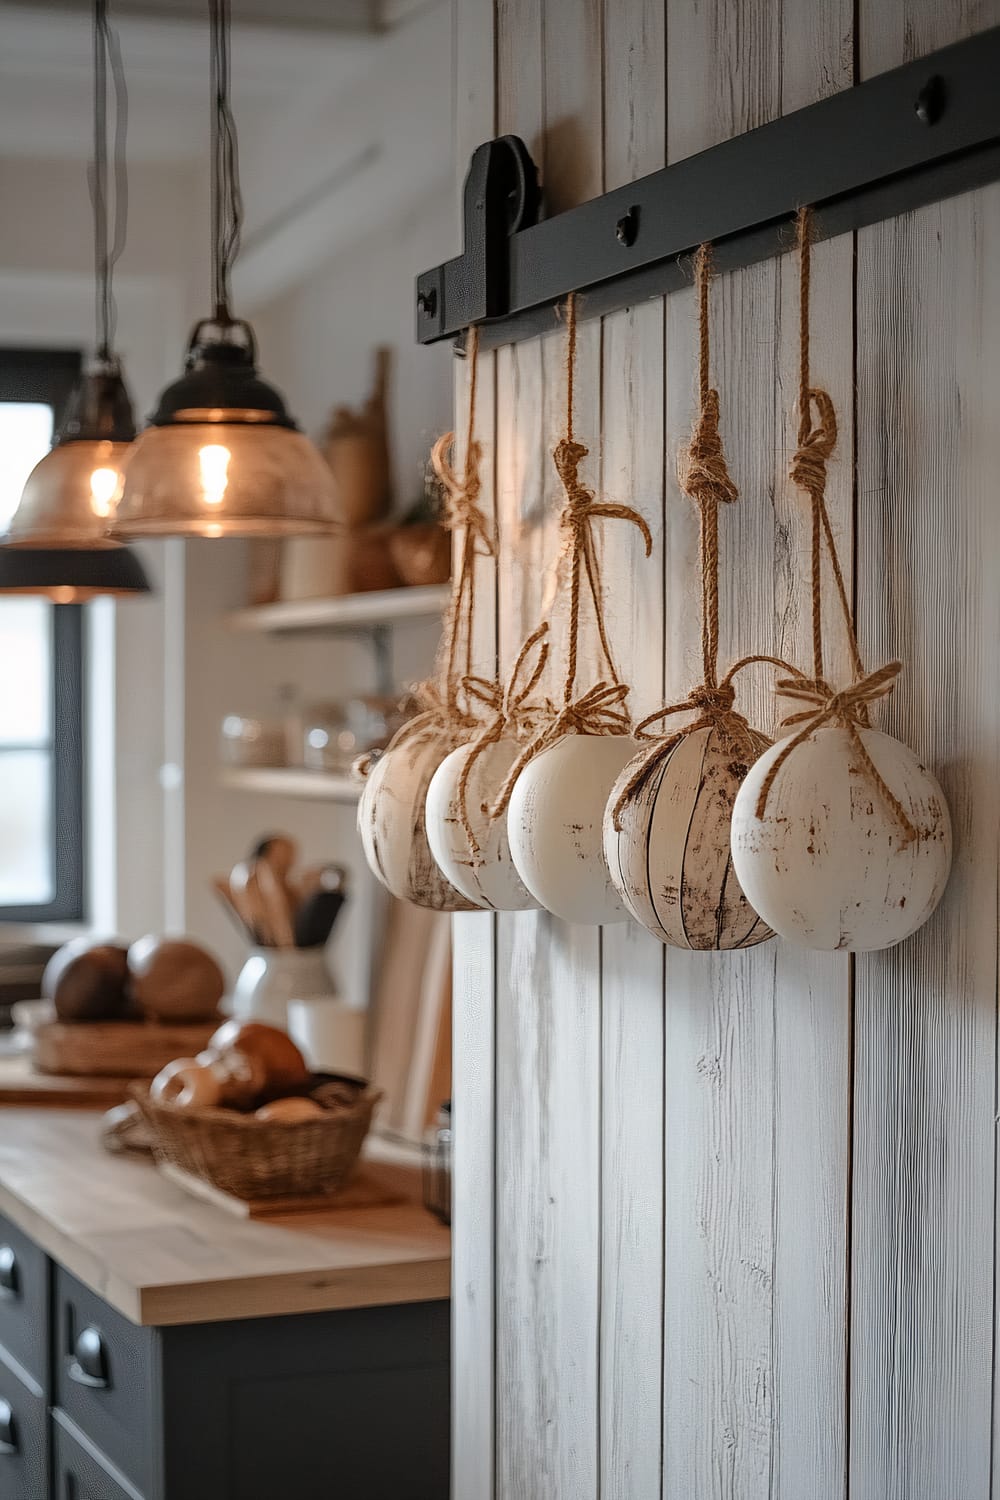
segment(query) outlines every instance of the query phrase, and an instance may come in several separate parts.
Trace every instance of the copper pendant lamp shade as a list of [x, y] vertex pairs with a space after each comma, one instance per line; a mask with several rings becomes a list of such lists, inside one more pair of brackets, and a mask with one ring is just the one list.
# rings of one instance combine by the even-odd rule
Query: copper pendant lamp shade
[[236, 128], [229, 102], [230, 0], [209, 0], [211, 28], [213, 317], [197, 324], [190, 338], [184, 375], [163, 392], [156, 411], [126, 460], [122, 493], [114, 519], [115, 536], [272, 537], [330, 531], [337, 525], [332, 474], [320, 454], [296, 426], [278, 392], [258, 376], [255, 338], [249, 324], [230, 314], [230, 279], [242, 228], [242, 202], [238, 178]]
[[[126, 92], [118, 40], [108, 20], [107, 0], [94, 0], [94, 161], [90, 180], [94, 222], [98, 338], [99, 352], [93, 367], [83, 375], [70, 402], [53, 448], [31, 471], [0, 551], [0, 593], [41, 595], [59, 603], [81, 603], [100, 595], [125, 597], [150, 593], [149, 581], [137, 556], [109, 536], [110, 521], [121, 490], [121, 463], [135, 435], [133, 411], [117, 357], [112, 352], [115, 318], [112, 282], [114, 265], [124, 245], [126, 212], [125, 151]], [[107, 86], [109, 63], [113, 75], [115, 106], [115, 189], [112, 233], [108, 191]]]
[[53, 448], [35, 467], [28, 478], [3, 543], [9, 547], [69, 549], [112, 548], [116, 546], [108, 531], [121, 488], [121, 463], [135, 434], [132, 408], [117, 361], [108, 356], [82, 378]]
[[171, 535], [210, 537], [282, 536], [330, 531], [335, 524], [333, 483], [330, 469], [312, 443], [298, 430], [278, 392], [257, 375], [254, 334], [248, 324], [224, 314], [198, 324], [191, 337], [184, 376], [163, 392], [156, 412], [128, 455], [121, 498], [114, 519], [114, 535], [126, 538]]

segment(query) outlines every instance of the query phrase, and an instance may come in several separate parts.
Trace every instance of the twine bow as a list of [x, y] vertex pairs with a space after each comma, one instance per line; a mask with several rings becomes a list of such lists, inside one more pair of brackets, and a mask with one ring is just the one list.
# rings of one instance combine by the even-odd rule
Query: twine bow
[[[809, 385], [810, 328], [811, 222], [809, 209], [801, 209], [797, 220], [800, 261], [799, 306], [799, 422], [798, 445], [790, 467], [790, 476], [811, 502], [811, 596], [813, 667], [812, 679], [800, 674], [777, 682], [779, 694], [810, 706], [783, 719], [785, 726], [801, 725], [800, 729], [783, 743], [760, 788], [755, 815], [762, 819], [778, 772], [797, 747], [824, 725], [838, 724], [847, 730], [858, 762], [874, 788], [900, 825], [906, 845], [921, 835], [903, 805], [887, 785], [865, 747], [859, 731], [870, 726], [870, 705], [889, 695], [902, 668], [897, 660], [869, 673], [863, 666], [843, 574], [825, 500], [827, 466], [837, 439], [836, 413], [829, 393]], [[847, 687], [835, 692], [826, 680], [822, 620], [823, 549], [824, 545], [830, 564], [851, 657], [854, 681]]]
[[757, 818], [763, 817], [769, 794], [779, 771], [791, 754], [816, 730], [827, 724], [838, 724], [847, 730], [854, 750], [865, 772], [886, 804], [892, 811], [904, 833], [904, 845], [918, 838], [918, 831], [900, 801], [891, 790], [873, 762], [858, 731], [868, 725], [868, 707], [890, 693], [903, 665], [894, 660], [836, 693], [824, 680], [800, 678], [778, 680], [777, 690], [782, 696], [811, 706], [787, 716], [782, 721], [785, 726], [801, 725], [801, 729], [782, 744], [761, 786], [756, 806]]
[[[496, 557], [496, 543], [488, 520], [479, 505], [481, 447], [474, 437], [478, 364], [478, 330], [471, 329], [469, 341], [470, 370], [468, 416], [463, 473], [459, 474], [451, 460], [455, 433], [444, 434], [434, 444], [430, 460], [445, 492], [444, 527], [462, 537], [434, 675], [414, 689], [419, 711], [396, 732], [388, 749], [439, 739], [453, 749], [478, 727], [479, 720], [463, 697], [463, 684], [470, 678], [475, 606], [475, 561], [478, 556]], [[362, 756], [354, 767], [362, 778], [371, 768], [371, 759]]]
[[[567, 336], [566, 370], [567, 384], [566, 431], [551, 454], [564, 492], [559, 525], [564, 534], [563, 559], [569, 562], [570, 599], [565, 668], [561, 704], [546, 703], [542, 712], [546, 718], [514, 762], [488, 815], [492, 821], [500, 817], [508, 806], [515, 781], [529, 762], [560, 738], [571, 733], [590, 736], [627, 735], [631, 720], [624, 706], [630, 688], [619, 679], [603, 616], [603, 585], [593, 526], [595, 519], [620, 519], [633, 524], [641, 533], [647, 558], [652, 550], [652, 535], [644, 518], [634, 508], [601, 499], [580, 479], [579, 466], [590, 450], [575, 440], [573, 426], [576, 349], [576, 303], [571, 293], [566, 308]], [[582, 588], [585, 577], [606, 674], [585, 692], [576, 693]]]
[[[692, 690], [684, 700], [660, 708], [639, 722], [633, 731], [637, 739], [649, 741], [649, 747], [642, 756], [635, 759], [631, 774], [620, 790], [613, 809], [613, 825], [616, 831], [622, 832], [622, 816], [629, 801], [646, 783], [661, 760], [685, 738], [703, 729], [715, 729], [732, 754], [748, 767], [757, 759], [768, 742], [765, 736], [753, 730], [748, 721], [734, 709], [735, 694], [730, 675], [718, 687], [702, 685]], [[651, 726], [681, 712], [692, 712], [698, 716], [672, 733], [648, 734]]]
[[[615, 830], [621, 832], [624, 807], [653, 773], [658, 763], [684, 738], [706, 728], [715, 729], [731, 751], [749, 766], [768, 742], [734, 708], [733, 676], [743, 663], [739, 663], [722, 682], [718, 681], [719, 617], [719, 505], [735, 502], [740, 494], [728, 470], [720, 432], [720, 403], [718, 391], [710, 387], [710, 347], [709, 292], [711, 277], [711, 246], [701, 245], [695, 259], [698, 298], [699, 344], [698, 386], [699, 406], [690, 442], [679, 458], [678, 483], [699, 510], [699, 549], [702, 587], [701, 630], [703, 681], [682, 700], [657, 709], [636, 725], [636, 737], [653, 741], [647, 751], [636, 761], [616, 800], [612, 814]], [[675, 732], [649, 735], [649, 728], [680, 712], [693, 712], [696, 717]]]
[[[491, 745], [499, 742], [507, 732], [516, 736], [526, 733], [543, 709], [542, 705], [532, 702], [531, 697], [544, 671], [549, 655], [549, 646], [545, 638], [549, 625], [543, 624], [523, 643], [506, 687], [498, 681], [472, 676], [464, 680], [466, 698], [475, 702], [490, 715], [481, 726], [470, 742], [469, 752], [462, 767], [456, 791], [459, 819], [475, 865], [481, 862], [482, 850], [468, 810], [468, 786], [475, 764]], [[532, 670], [524, 678], [525, 668], [532, 655], [536, 657]], [[489, 814], [488, 805], [482, 804], [480, 811]]]

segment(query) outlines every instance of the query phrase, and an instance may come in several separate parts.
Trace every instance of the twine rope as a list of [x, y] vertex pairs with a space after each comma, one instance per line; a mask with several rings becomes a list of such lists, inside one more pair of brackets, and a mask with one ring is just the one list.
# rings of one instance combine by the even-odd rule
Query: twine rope
[[[719, 506], [737, 501], [739, 492], [728, 470], [719, 427], [720, 409], [719, 394], [710, 384], [710, 287], [712, 276], [712, 246], [703, 243], [695, 258], [698, 305], [699, 354], [698, 359], [698, 409], [689, 443], [679, 456], [678, 479], [681, 487], [698, 509], [701, 582], [701, 641], [703, 681], [682, 700], [657, 709], [635, 727], [636, 738], [651, 740], [650, 748], [635, 763], [616, 800], [612, 815], [614, 828], [620, 833], [625, 806], [653, 774], [660, 761], [684, 738], [706, 728], [717, 730], [724, 744], [748, 766], [758, 757], [764, 740], [735, 709], [734, 668], [720, 684], [718, 677], [719, 626]], [[682, 712], [692, 712], [697, 716], [680, 728], [666, 734], [662, 727], [668, 718]], [[658, 735], [647, 732], [655, 723], [662, 726]], [[738, 667], [763, 658], [746, 658]]]
[[[596, 519], [617, 519], [629, 522], [641, 532], [647, 558], [652, 552], [652, 536], [646, 521], [634, 508], [597, 498], [579, 477], [579, 466], [590, 450], [575, 440], [574, 427], [577, 321], [575, 294], [570, 294], [566, 306], [566, 431], [551, 454], [565, 495], [559, 519], [564, 538], [561, 559], [569, 564], [570, 599], [565, 668], [560, 705], [545, 703], [542, 722], [516, 759], [487, 815], [494, 821], [507, 809], [516, 779], [529, 762], [567, 733], [596, 736], [629, 734], [631, 723], [625, 704], [630, 687], [621, 681], [612, 652], [603, 613], [603, 584], [593, 525]], [[582, 693], [577, 692], [580, 626], [585, 582], [595, 624], [605, 673], [597, 683]]]
[[442, 736], [454, 747], [479, 727], [479, 717], [472, 709], [464, 686], [471, 678], [475, 606], [475, 563], [478, 556], [497, 557], [494, 530], [479, 504], [481, 447], [475, 436], [479, 340], [477, 328], [471, 328], [469, 340], [470, 377], [464, 465], [460, 474], [451, 463], [456, 434], [446, 433], [434, 444], [430, 460], [443, 488], [445, 504], [442, 525], [461, 536], [456, 569], [434, 676], [414, 689], [420, 710], [396, 732], [389, 749]]
[[[811, 706], [785, 717], [782, 724], [803, 726], [783, 743], [761, 786], [756, 805], [756, 817], [763, 818], [776, 776], [794, 750], [825, 724], [838, 724], [846, 729], [861, 766], [902, 829], [905, 845], [920, 836], [904, 807], [882, 777], [863, 744], [859, 731], [870, 726], [870, 705], [890, 694], [902, 666], [897, 660], [869, 673], [864, 668], [825, 498], [828, 464], [838, 437], [834, 405], [827, 391], [810, 386], [811, 211], [803, 206], [797, 220], [800, 274], [799, 285], [799, 418], [798, 445], [789, 471], [794, 484], [809, 497], [811, 508], [811, 615], [813, 658], [813, 679], [800, 675], [776, 683], [779, 694]], [[823, 547], [830, 563], [851, 658], [854, 680], [849, 687], [834, 693], [825, 676], [823, 624]]]

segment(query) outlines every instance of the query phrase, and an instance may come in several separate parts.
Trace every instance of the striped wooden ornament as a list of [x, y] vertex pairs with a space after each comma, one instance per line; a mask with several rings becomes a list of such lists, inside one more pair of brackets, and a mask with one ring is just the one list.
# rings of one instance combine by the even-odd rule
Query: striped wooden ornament
[[426, 794], [435, 770], [453, 747], [453, 741], [441, 734], [418, 735], [392, 746], [371, 765], [359, 803], [358, 827], [366, 859], [374, 875], [396, 897], [422, 907], [445, 911], [472, 910], [474, 905], [448, 882], [434, 859], [427, 840], [425, 821]]
[[[604, 817], [604, 852], [610, 875], [632, 917], [661, 941], [676, 947], [704, 951], [740, 949], [756, 945], [774, 935], [747, 901], [734, 870], [730, 852], [730, 823], [733, 806], [747, 770], [747, 747], [760, 754], [771, 744], [765, 736], [743, 725], [740, 751], [717, 722], [694, 729], [666, 743], [660, 755], [650, 760], [648, 748], [626, 766], [611, 794]], [[646, 773], [638, 785], [621, 801], [641, 760], [646, 762]]]

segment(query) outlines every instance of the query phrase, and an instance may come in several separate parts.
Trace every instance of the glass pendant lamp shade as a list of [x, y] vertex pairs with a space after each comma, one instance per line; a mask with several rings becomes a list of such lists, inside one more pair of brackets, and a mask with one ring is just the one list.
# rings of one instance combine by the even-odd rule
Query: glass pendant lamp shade
[[335, 530], [337, 524], [332, 473], [320, 454], [296, 426], [278, 392], [257, 373], [255, 338], [249, 324], [230, 315], [231, 270], [239, 247], [243, 215], [238, 169], [237, 131], [230, 104], [230, 0], [209, 0], [210, 35], [211, 169], [213, 317], [196, 325], [189, 343], [184, 375], [163, 392], [157, 409], [126, 461], [122, 494], [114, 518], [115, 536], [277, 537]]
[[80, 604], [96, 597], [109, 595], [124, 597], [151, 593], [150, 584], [140, 561], [128, 547], [114, 546], [106, 549], [45, 549], [0, 547], [0, 594], [42, 595], [59, 604]]
[[116, 362], [110, 361], [85, 375], [75, 392], [70, 409], [52, 450], [37, 464], [29, 476], [3, 541], [5, 546], [54, 549], [115, 547], [108, 531], [122, 485], [121, 462], [135, 434], [131, 404]]
[[172, 535], [210, 537], [280, 536], [332, 531], [336, 523], [332, 472], [312, 443], [297, 429], [280, 395], [257, 375], [254, 335], [248, 324], [222, 316], [197, 325], [190, 343], [185, 375], [165, 390], [147, 428], [132, 447], [125, 462], [123, 487], [113, 521], [114, 536], [125, 538]]

